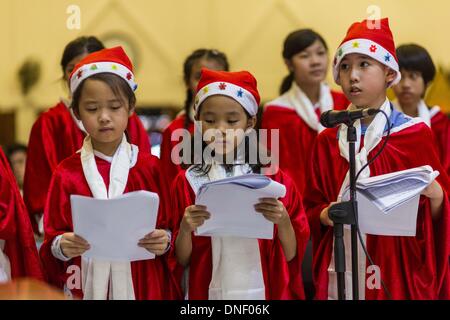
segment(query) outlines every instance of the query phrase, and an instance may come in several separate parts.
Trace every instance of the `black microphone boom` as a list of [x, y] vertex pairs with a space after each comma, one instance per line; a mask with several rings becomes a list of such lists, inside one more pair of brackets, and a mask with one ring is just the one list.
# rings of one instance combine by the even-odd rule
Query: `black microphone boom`
[[342, 123], [347, 124], [352, 124], [355, 120], [363, 118], [374, 115], [380, 111], [378, 109], [368, 108], [363, 109], [347, 110], [340, 111], [330, 110], [325, 112], [321, 114], [320, 118], [320, 122], [324, 127], [331, 128], [337, 125]]

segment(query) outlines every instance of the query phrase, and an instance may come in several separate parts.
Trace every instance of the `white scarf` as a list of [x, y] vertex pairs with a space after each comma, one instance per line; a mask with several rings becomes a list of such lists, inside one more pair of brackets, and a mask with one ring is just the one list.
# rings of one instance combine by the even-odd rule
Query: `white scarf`
[[[371, 150], [373, 150], [379, 143], [382, 139], [386, 123], [386, 118], [382, 113], [378, 113], [368, 127], [364, 136], [364, 145], [361, 149], [361, 124], [360, 120], [355, 121], [354, 125], [357, 132], [357, 140], [355, 144], [355, 166], [356, 174], [368, 161], [367, 157]], [[339, 131], [339, 143], [340, 155], [349, 161], [349, 143], [347, 140], [347, 125], [341, 125]], [[383, 104], [379, 109], [383, 111], [390, 117], [391, 113], [390, 102], [387, 98]], [[339, 202], [345, 188], [349, 183], [349, 173], [348, 171], [340, 190], [338, 200]], [[370, 167], [368, 166], [361, 172], [360, 177], [363, 178], [370, 176]], [[355, 106], [351, 105], [347, 108], [350, 110], [355, 109]]]
[[[132, 279], [130, 262], [113, 262], [82, 258], [82, 279], [84, 299], [102, 300], [107, 299], [107, 294], [109, 289], [109, 298], [115, 300], [134, 300], [135, 298]], [[101, 199], [107, 199], [116, 197], [122, 195], [126, 186], [130, 168], [136, 163], [138, 150], [137, 146], [128, 143], [124, 134], [121, 142], [113, 157], [110, 172], [110, 179], [109, 190], [106, 189], [105, 183], [98, 170], [90, 136], [85, 137], [81, 153], [81, 159], [84, 175], [94, 198]]]
[[[354, 123], [357, 133], [357, 140], [355, 144], [355, 167], [356, 173], [366, 164], [368, 160], [367, 156], [381, 141], [384, 133], [384, 129], [386, 125], [386, 118], [382, 113], [378, 113], [368, 127], [364, 136], [364, 145], [361, 149], [361, 124], [359, 119]], [[351, 268], [352, 264], [351, 253], [351, 233], [348, 227], [344, 227], [345, 262], [346, 266], [345, 278], [346, 298], [351, 300], [352, 294], [352, 273]], [[359, 296], [361, 300], [365, 300], [366, 268], [366, 258], [360, 242], [358, 240], [357, 252], [358, 250], [358, 278]], [[334, 235], [333, 242], [332, 256], [328, 270], [329, 275], [328, 294], [329, 299], [333, 300], [337, 300], [338, 296], [337, 291], [337, 277], [335, 272], [334, 257]], [[349, 154], [347, 136], [347, 126], [341, 125], [339, 133], [339, 147], [341, 156], [349, 162]], [[340, 190], [337, 201], [340, 202], [342, 197], [342, 193], [349, 183], [349, 173], [348, 171]], [[380, 108], [390, 117], [391, 112], [390, 103], [387, 98]], [[368, 167], [360, 174], [361, 178], [370, 176], [370, 168]], [[348, 109], [350, 110], [356, 108], [351, 104]], [[366, 240], [366, 235], [362, 234], [364, 243]]]
[[[440, 107], [438, 106], [434, 106], [433, 108], [429, 109], [425, 103], [423, 99], [419, 102], [417, 110], [418, 110], [418, 117], [422, 119], [427, 125], [429, 127], [431, 127], [431, 119], [440, 111]], [[402, 108], [398, 102], [397, 100], [393, 102], [393, 103], [397, 110], [403, 112]]]
[[11, 280], [11, 269], [10, 262], [7, 256], [3, 251], [5, 246], [5, 240], [0, 239], [0, 284], [5, 283]]
[[[294, 108], [297, 113], [308, 126], [315, 131], [320, 132], [325, 129], [320, 123], [316, 113], [313, 105], [309, 99], [306, 95], [296, 83], [295, 80], [287, 93], [287, 96], [290, 103]], [[334, 104], [330, 89], [325, 83], [320, 83], [320, 92], [319, 105], [321, 113], [330, 110], [334, 109]]]
[[[211, 237], [212, 259], [212, 274], [208, 296], [209, 300], [265, 300], [265, 288], [261, 263], [259, 244], [258, 239], [250, 239], [235, 237]], [[223, 165], [213, 164], [209, 172], [207, 177], [198, 176], [190, 170], [187, 169], [186, 176], [191, 186], [196, 193], [201, 184], [210, 181], [222, 179], [227, 177], [226, 171]], [[246, 164], [233, 166], [232, 176], [239, 176], [251, 172], [250, 167]]]

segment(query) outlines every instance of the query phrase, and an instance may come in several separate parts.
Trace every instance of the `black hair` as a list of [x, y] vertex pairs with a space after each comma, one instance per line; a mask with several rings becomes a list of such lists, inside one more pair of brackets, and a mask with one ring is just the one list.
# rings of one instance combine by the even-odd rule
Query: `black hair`
[[426, 49], [416, 44], [407, 44], [399, 46], [396, 50], [396, 54], [398, 59], [400, 71], [402, 69], [409, 71], [413, 71], [420, 72], [425, 84], [425, 88], [434, 78], [436, 73], [436, 69], [431, 57]]
[[82, 90], [87, 79], [88, 80], [98, 80], [103, 82], [107, 84], [111, 89], [116, 97], [125, 96], [128, 100], [129, 105], [130, 109], [136, 107], [136, 97], [134, 92], [131, 88], [126, 81], [119, 76], [115, 74], [111, 73], [99, 73], [91, 76], [83, 80], [77, 88], [73, 94], [72, 100], [71, 107], [76, 115], [79, 116], [79, 104], [81, 96]]
[[27, 146], [23, 144], [17, 143], [15, 143], [8, 146], [5, 151], [7, 158], [11, 165], [11, 158], [14, 153], [19, 152], [23, 152], [27, 153]]
[[[229, 71], [229, 65], [227, 57], [224, 53], [214, 49], [206, 49], [202, 48], [194, 51], [188, 56], [184, 62], [183, 67], [183, 78], [186, 85], [189, 84], [189, 80], [191, 76], [193, 65], [198, 61], [202, 59], [212, 60], [216, 61], [223, 66], [224, 71]], [[187, 88], [185, 101], [184, 106], [186, 117], [185, 121], [184, 126], [187, 130], [190, 122], [189, 115], [190, 110], [194, 97], [190, 89]]]
[[67, 44], [64, 50], [60, 63], [63, 73], [63, 79], [64, 77], [66, 68], [70, 61], [76, 57], [84, 53], [92, 53], [101, 50], [105, 48], [102, 42], [93, 36], [83, 36], [75, 39]]
[[[290, 33], [286, 38], [284, 42], [282, 55], [284, 59], [290, 60], [293, 56], [302, 51], [306, 49], [310, 46], [317, 40], [319, 40], [328, 52], [328, 47], [323, 37], [311, 29], [300, 29]], [[294, 80], [294, 75], [292, 71], [283, 79], [280, 89], [280, 94], [283, 94], [289, 90]]]

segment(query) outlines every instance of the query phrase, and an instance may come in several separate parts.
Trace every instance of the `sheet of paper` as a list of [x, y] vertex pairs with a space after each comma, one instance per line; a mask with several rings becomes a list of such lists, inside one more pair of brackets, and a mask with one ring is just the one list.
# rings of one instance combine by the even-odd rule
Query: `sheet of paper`
[[112, 261], [132, 261], [153, 259], [154, 255], [145, 249], [137, 246], [138, 241], [155, 229], [156, 222], [159, 204], [159, 196], [155, 193], [144, 191], [136, 191], [111, 199], [106, 200], [76, 195], [71, 196], [72, 213], [74, 232], [78, 235], [87, 240], [91, 248], [83, 254], [83, 257]]
[[[434, 171], [429, 165], [362, 179], [357, 182], [358, 219], [361, 231], [368, 234], [380, 235], [403, 236], [415, 236], [416, 232], [416, 226], [420, 193], [439, 175], [439, 171]], [[349, 191], [347, 187], [343, 197], [344, 202], [349, 199]]]
[[[266, 197], [273, 197], [275, 198], [284, 197], [286, 190], [284, 186], [266, 177], [269, 184], [261, 184], [260, 180], [254, 185], [258, 188], [248, 187], [252, 184], [251, 179], [243, 183], [235, 183], [228, 181], [228, 183], [219, 182], [209, 184], [198, 193], [196, 200], [196, 204], [204, 205], [211, 214], [211, 218], [205, 221], [203, 225], [197, 228], [196, 235], [207, 236], [235, 236], [248, 238], [265, 239], [273, 239], [273, 223], [264, 218], [262, 214], [255, 211], [254, 205], [259, 202], [259, 198]], [[240, 178], [241, 181], [246, 178]]]
[[396, 236], [415, 236], [416, 232], [416, 227], [419, 199], [420, 195], [417, 195], [405, 202], [387, 214], [383, 212], [369, 199], [363, 194], [357, 192], [358, 210], [358, 220], [360, 229], [362, 233], [377, 235]]
[[412, 176], [423, 181], [427, 181], [430, 175], [440, 174], [438, 172], [433, 170], [431, 166], [427, 165], [419, 167], [398, 171], [386, 174], [364, 178], [359, 179], [357, 183], [358, 187], [364, 189], [376, 185], [376, 186], [389, 185], [391, 181], [397, 181], [408, 178]]
[[415, 196], [419, 194], [439, 175], [439, 171], [433, 171], [429, 165], [421, 167], [400, 171], [399, 172], [362, 179], [357, 184], [357, 189], [367, 197], [372, 200], [377, 207], [384, 212], [387, 213], [413, 198]]

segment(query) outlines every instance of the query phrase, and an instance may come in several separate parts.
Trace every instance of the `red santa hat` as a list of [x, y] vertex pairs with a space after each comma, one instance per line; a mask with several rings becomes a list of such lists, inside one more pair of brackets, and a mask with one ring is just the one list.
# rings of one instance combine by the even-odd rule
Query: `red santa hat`
[[237, 72], [215, 71], [203, 68], [201, 72], [201, 76], [197, 88], [197, 93], [195, 99], [194, 109], [196, 114], [198, 113], [199, 107], [204, 100], [209, 97], [215, 95], [222, 95], [227, 96], [237, 101], [251, 116], [255, 116], [257, 114], [260, 98], [257, 88], [257, 82], [251, 73], [244, 71]]
[[133, 67], [131, 62], [122, 47], [118, 46], [113, 48], [107, 48], [90, 54], [81, 60], [74, 68], [70, 76], [70, 89], [72, 94], [74, 93], [82, 81], [93, 75], [100, 73], [112, 73], [117, 75], [126, 81], [133, 91], [137, 90], [137, 85], [134, 80]]
[[384, 18], [380, 20], [365, 20], [352, 24], [348, 30], [346, 36], [340, 45], [336, 53], [333, 63], [333, 75], [336, 82], [339, 80], [339, 66], [342, 59], [347, 55], [351, 53], [358, 53], [366, 55], [376, 60], [394, 70], [397, 74], [396, 78], [390, 85], [397, 84], [401, 78], [401, 74], [399, 70], [398, 60], [396, 55], [394, 39], [391, 30], [390, 30], [388, 18]]

